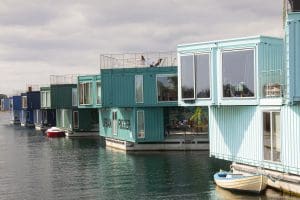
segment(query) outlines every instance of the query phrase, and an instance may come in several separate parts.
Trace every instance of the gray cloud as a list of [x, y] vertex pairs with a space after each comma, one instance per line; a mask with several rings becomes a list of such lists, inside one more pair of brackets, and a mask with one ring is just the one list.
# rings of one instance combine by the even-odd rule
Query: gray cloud
[[99, 53], [106, 53], [150, 51], [176, 51], [176, 45], [184, 43], [249, 36], [262, 34], [276, 36], [282, 36], [282, 2], [271, 0], [228, 0], [224, 1], [218, 0], [191, 0], [187, 1], [181, 0], [113, 0], [109, 1], [97, 0], [77, 0], [73, 1], [63, 0], [58, 1], [44, 0], [2, 0], [0, 6], [0, 72], [3, 77], [0, 81], [0, 93], [8, 93], [20, 89], [24, 89], [27, 83], [48, 83], [50, 74], [87, 74], [99, 72]]

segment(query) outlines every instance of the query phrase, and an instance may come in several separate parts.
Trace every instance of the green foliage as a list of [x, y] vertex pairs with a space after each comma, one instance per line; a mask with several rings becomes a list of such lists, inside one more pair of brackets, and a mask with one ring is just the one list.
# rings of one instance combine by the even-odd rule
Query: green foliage
[[196, 125], [197, 126], [202, 127], [207, 125], [208, 121], [208, 116], [206, 112], [204, 111], [203, 110], [201, 107], [197, 107], [195, 110], [194, 114], [190, 117], [190, 120], [194, 122]]
[[8, 98], [6, 97], [8, 96], [4, 94], [0, 94], [0, 99]]

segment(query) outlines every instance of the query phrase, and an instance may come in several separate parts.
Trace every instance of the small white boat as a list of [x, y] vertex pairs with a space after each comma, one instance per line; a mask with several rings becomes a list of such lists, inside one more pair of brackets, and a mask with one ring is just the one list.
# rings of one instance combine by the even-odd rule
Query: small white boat
[[214, 179], [217, 185], [225, 189], [240, 191], [249, 192], [259, 193], [263, 191], [266, 187], [268, 178], [266, 176], [262, 175], [251, 175], [247, 176], [242, 174], [235, 174], [228, 172], [224, 171], [220, 171], [222, 172], [219, 172], [214, 175]]

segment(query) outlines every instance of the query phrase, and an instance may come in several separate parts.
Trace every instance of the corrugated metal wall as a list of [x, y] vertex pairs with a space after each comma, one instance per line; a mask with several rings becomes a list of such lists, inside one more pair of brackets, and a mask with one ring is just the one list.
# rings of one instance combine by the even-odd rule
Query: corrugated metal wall
[[[145, 122], [145, 138], [143, 139], [137, 139], [137, 142], [156, 142], [163, 141], [164, 139], [164, 117], [163, 108], [144, 108], [140, 109], [138, 108], [135, 110], [137, 111], [140, 110], [144, 110]], [[135, 111], [135, 116], [136, 114], [136, 112]], [[136, 126], [137, 128], [137, 123]]]
[[21, 96], [13, 96], [13, 110], [21, 110], [22, 108], [22, 100]]
[[[100, 109], [99, 116], [100, 135], [106, 137], [118, 139], [127, 141], [131, 141], [134, 142], [135, 140], [135, 122], [132, 108], [113, 108], [109, 109]], [[118, 126], [117, 130], [117, 134], [115, 136], [112, 132], [112, 114], [115, 110], [117, 113], [117, 119], [120, 120], [129, 120], [130, 124], [128, 129], [122, 129]]]
[[287, 66], [287, 73], [288, 71], [287, 78], [287, 86], [288, 96], [291, 101], [296, 100], [296, 101], [300, 101], [300, 68], [300, 17], [300, 13], [289, 13], [288, 16], [286, 30], [286, 50], [287, 58], [286, 62]]
[[[233, 106], [211, 107], [209, 116], [210, 122], [209, 132], [210, 136], [210, 154], [218, 158], [252, 165], [291, 173], [300, 174], [300, 158], [299, 154], [300, 150], [300, 105], [289, 106], [284, 106]], [[281, 162], [276, 162], [264, 161], [263, 156], [263, 126], [262, 113], [264, 110], [268, 111], [275, 110], [280, 110], [281, 144]]]
[[40, 109], [40, 91], [34, 91], [32, 92], [27, 92], [27, 102], [28, 106], [27, 109]]
[[[119, 69], [105, 69], [101, 70], [102, 88], [102, 101], [103, 99], [102, 107], [134, 107], [157, 106], [173, 106], [177, 105], [177, 102], [159, 103], [157, 102], [156, 81], [156, 74], [177, 74], [177, 67], [159, 67], [155, 68], [141, 68]], [[135, 103], [135, 75], [143, 75], [143, 84], [144, 102], [142, 103]]]
[[224, 106], [220, 107], [210, 107], [210, 111], [209, 115], [210, 123], [209, 131], [210, 135], [210, 153], [218, 158], [235, 161], [240, 160], [249, 160], [250, 162], [254, 162], [262, 160], [262, 151], [258, 151], [262, 146], [262, 132], [257, 123], [260, 119], [259, 112], [257, 112], [256, 106]]
[[[138, 142], [155, 142], [164, 140], [164, 127], [163, 112], [163, 108], [114, 108], [110, 109], [102, 109], [99, 113], [99, 118], [100, 134], [101, 136], [113, 138], [127, 141]], [[143, 109], [145, 117], [145, 138], [141, 139], [142, 138], [137, 138], [137, 130], [136, 112]], [[118, 123], [117, 134], [115, 135], [112, 134], [112, 112], [117, 110], [117, 120], [130, 120], [130, 129], [121, 129]], [[107, 123], [111, 123], [108, 127]]]
[[294, 173], [300, 174], [300, 105], [296, 105], [292, 106], [283, 106], [281, 112], [281, 122], [282, 126], [281, 130], [282, 136], [282, 153], [283, 151], [282, 159], [284, 160], [285, 170], [289, 172]]
[[75, 84], [67, 84], [63, 85], [51, 85], [51, 108], [55, 109], [64, 108], [72, 108], [72, 88], [77, 88], [77, 85]]
[[92, 132], [97, 131], [98, 133], [99, 129], [99, 121], [98, 110], [96, 109], [78, 109], [79, 115], [79, 128], [77, 129], [75, 129], [75, 131], [88, 132]]

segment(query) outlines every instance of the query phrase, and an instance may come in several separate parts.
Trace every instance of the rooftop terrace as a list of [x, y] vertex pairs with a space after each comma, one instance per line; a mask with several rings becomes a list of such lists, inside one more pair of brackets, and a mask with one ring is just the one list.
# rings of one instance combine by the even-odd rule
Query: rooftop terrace
[[177, 53], [175, 52], [150, 52], [146, 53], [135, 53], [113, 54], [101, 54], [100, 57], [100, 69], [126, 68], [145, 67], [158, 67], [177, 66]]
[[50, 75], [50, 84], [53, 85], [70, 84], [77, 84], [77, 77], [80, 75], [70, 74], [68, 75]]

